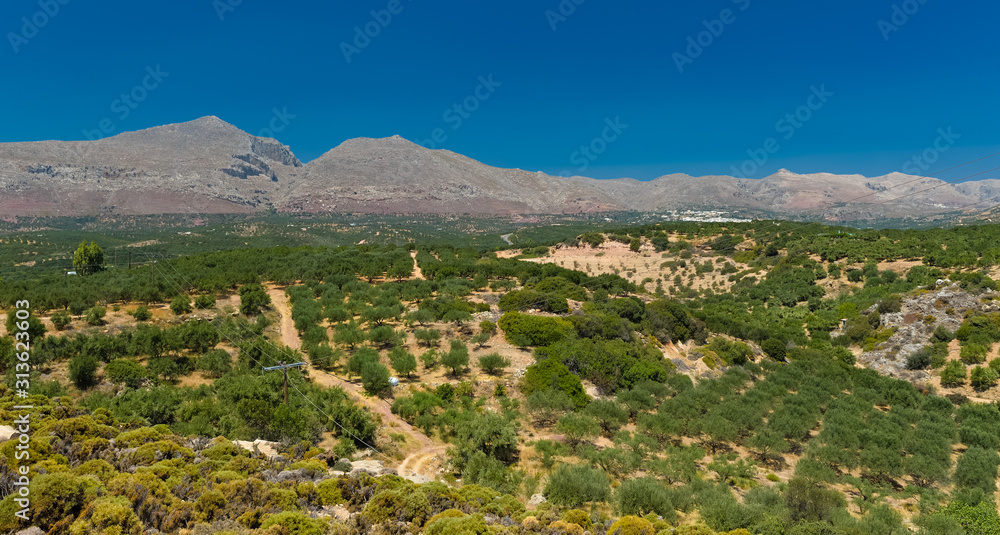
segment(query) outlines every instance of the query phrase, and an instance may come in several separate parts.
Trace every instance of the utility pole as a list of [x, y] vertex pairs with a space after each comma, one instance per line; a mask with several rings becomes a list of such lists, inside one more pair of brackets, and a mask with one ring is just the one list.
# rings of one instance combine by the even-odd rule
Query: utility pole
[[288, 396], [288, 379], [287, 372], [288, 368], [299, 367], [303, 367], [307, 364], [304, 362], [300, 362], [287, 364], [283, 361], [276, 366], [262, 368], [263, 371], [274, 371], [279, 370], [283, 371], [284, 379], [284, 401], [287, 408], [289, 403]]

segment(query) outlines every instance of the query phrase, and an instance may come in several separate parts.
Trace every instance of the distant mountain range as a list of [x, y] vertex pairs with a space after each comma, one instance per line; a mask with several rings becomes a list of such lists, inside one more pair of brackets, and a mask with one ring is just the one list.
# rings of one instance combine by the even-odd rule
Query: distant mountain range
[[600, 180], [492, 167], [448, 150], [430, 150], [397, 136], [379, 139], [363, 138], [348, 140], [306, 165], [299, 161], [288, 147], [272, 139], [253, 136], [215, 117], [203, 117], [194, 121], [129, 132], [96, 141], [0, 143], [0, 216], [64, 216], [187, 213], [249, 213], [273, 208], [284, 212], [335, 213], [440, 213], [490, 215], [565, 214], [623, 211], [719, 210], [750, 216], [820, 219], [837, 222], [929, 217], [972, 207], [980, 212], [1000, 202], [1000, 180], [984, 180], [953, 185], [937, 179], [894, 173], [879, 177], [824, 174], [800, 175], [784, 170], [762, 179], [742, 179], [726, 176], [668, 175], [646, 182], [630, 179]]

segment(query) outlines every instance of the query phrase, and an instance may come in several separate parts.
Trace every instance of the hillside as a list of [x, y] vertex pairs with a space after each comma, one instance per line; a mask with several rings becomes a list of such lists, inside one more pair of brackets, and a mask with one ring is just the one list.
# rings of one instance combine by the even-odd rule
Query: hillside
[[[495, 251], [438, 245], [268, 248], [203, 253], [121, 269], [80, 266], [94, 272], [73, 278], [29, 269], [0, 284], [0, 303], [9, 318], [0, 331], [0, 358], [7, 380], [0, 387], [0, 419], [10, 423], [22, 412], [30, 413], [30, 460], [14, 457], [19, 431], [0, 427], [0, 479], [10, 489], [18, 466], [30, 467], [33, 524], [54, 533], [292, 533], [594, 533], [988, 533], [995, 524], [1000, 437], [1000, 314], [996, 304], [1000, 230], [994, 226], [924, 231], [875, 231], [772, 222], [736, 224], [658, 224], [568, 235], [546, 244]], [[13, 493], [0, 501], [0, 530], [19, 530]], [[18, 375], [14, 336], [31, 344], [28, 379]], [[288, 371], [287, 403], [282, 372], [263, 368], [303, 362]]]
[[8, 217], [223, 213], [263, 212], [270, 209], [296, 213], [414, 213], [495, 215], [570, 214], [628, 211], [720, 210], [745, 216], [827, 220], [832, 222], [902, 220], [914, 223], [939, 215], [951, 217], [964, 210], [981, 211], [1000, 201], [1000, 181], [988, 180], [952, 185], [937, 179], [894, 173], [879, 177], [852, 175], [812, 174], [800, 175], [784, 170], [759, 180], [717, 176], [667, 175], [645, 183], [630, 179], [598, 180], [582, 177], [559, 177], [524, 170], [495, 168], [448, 150], [430, 150], [396, 136], [382, 139], [350, 139], [311, 162], [302, 164], [287, 147], [274, 140], [252, 136], [213, 116], [189, 122], [125, 133], [97, 141], [0, 143], [0, 209]]

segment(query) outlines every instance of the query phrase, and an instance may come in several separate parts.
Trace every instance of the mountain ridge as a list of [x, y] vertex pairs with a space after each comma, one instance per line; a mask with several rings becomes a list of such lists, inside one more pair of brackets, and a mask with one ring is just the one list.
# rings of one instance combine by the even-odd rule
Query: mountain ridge
[[289, 147], [273, 139], [251, 135], [213, 115], [189, 121], [129, 132], [93, 141], [47, 141], [0, 143], [0, 211], [15, 216], [187, 213], [243, 213], [274, 209], [287, 212], [458, 213], [488, 215], [563, 214], [627, 211], [657, 212], [690, 209], [703, 209], [841, 221], [846, 213], [860, 219], [929, 217], [977, 203], [1000, 203], [1000, 180], [990, 179], [953, 185], [935, 178], [892, 173], [878, 177], [823, 173], [799, 174], [783, 169], [757, 180], [720, 175], [693, 176], [681, 173], [667, 174], [646, 182], [628, 178], [601, 180], [581, 176], [563, 177], [532, 171], [494, 167], [450, 150], [430, 150], [399, 136], [348, 139], [308, 163], [300, 161]]

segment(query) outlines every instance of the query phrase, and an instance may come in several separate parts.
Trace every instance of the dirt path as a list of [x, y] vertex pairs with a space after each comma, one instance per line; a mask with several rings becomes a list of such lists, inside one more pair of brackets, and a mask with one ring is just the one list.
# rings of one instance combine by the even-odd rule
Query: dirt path
[[283, 288], [273, 286], [269, 286], [267, 292], [271, 299], [272, 303], [280, 318], [279, 326], [281, 341], [285, 346], [298, 350], [301, 349], [301, 341], [294, 326], [294, 322], [291, 316], [291, 309], [288, 298]]
[[[329, 387], [341, 387], [359, 403], [380, 416], [384, 425], [392, 430], [403, 433], [408, 437], [408, 441], [417, 445], [420, 449], [414, 455], [432, 448], [444, 448], [444, 446], [436, 446], [434, 442], [420, 431], [409, 424], [391, 412], [389, 402], [381, 399], [371, 398], [363, 395], [361, 386], [338, 377], [325, 371], [314, 368], [310, 364], [308, 368], [309, 376], [318, 384]], [[283, 289], [278, 287], [270, 287], [267, 292], [271, 297], [272, 303], [280, 318], [280, 339], [284, 345], [297, 349], [301, 348], [301, 341], [295, 328], [288, 299]]]
[[414, 262], [413, 274], [413, 278], [416, 279], [423, 280], [424, 278], [422, 271], [416, 259], [417, 251], [411, 251], [411, 256]]
[[360, 403], [367, 407], [373, 412], [379, 414], [387, 427], [397, 429], [405, 434], [422, 448], [430, 447], [434, 444], [427, 436], [391, 412], [389, 402], [364, 396], [360, 385], [347, 381], [329, 373], [309, 366], [309, 375], [316, 383], [329, 387], [341, 387], [350, 394]]
[[441, 445], [437, 446], [429, 446], [412, 453], [399, 465], [398, 470], [399, 474], [404, 475], [413, 475], [417, 474], [432, 477], [435, 470], [431, 464], [436, 461], [441, 462], [447, 449], [447, 445]]

